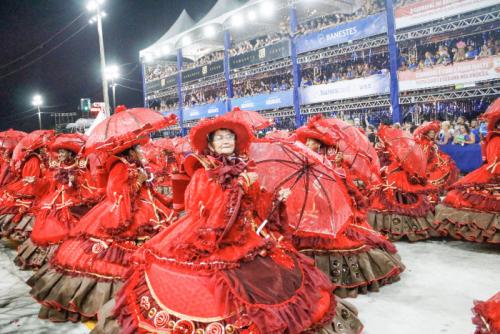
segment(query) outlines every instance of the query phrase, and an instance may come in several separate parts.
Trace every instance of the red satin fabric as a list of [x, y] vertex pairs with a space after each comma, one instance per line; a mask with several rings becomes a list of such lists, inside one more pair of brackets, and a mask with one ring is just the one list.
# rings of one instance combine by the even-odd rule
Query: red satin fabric
[[[477, 325], [478, 327], [475, 334], [500, 334], [500, 292], [499, 292], [487, 301], [483, 302], [475, 301], [473, 311], [476, 315], [473, 319], [473, 323]], [[489, 327], [490, 332], [487, 332], [486, 326], [483, 321], [486, 321]]]
[[145, 184], [137, 189], [137, 170], [135, 166], [118, 160], [112, 167], [109, 174], [105, 198], [85, 215], [81, 218], [79, 223], [71, 229], [68, 240], [64, 241], [58, 249], [52, 263], [57, 267], [87, 275], [108, 278], [123, 278], [128, 269], [130, 256], [138, 247], [136, 242], [146, 240], [173, 221], [172, 211], [166, 207], [156, 197], [153, 191], [147, 188]]
[[[117, 309], [123, 333], [135, 332], [138, 327], [159, 331], [164, 327], [148, 314], [153, 306], [171, 319], [184, 320], [195, 319], [196, 326], [205, 326], [214, 319], [227, 324], [251, 325], [258, 333], [300, 333], [326, 318], [328, 311], [335, 307], [335, 301], [330, 294], [333, 288], [327, 277], [315, 269], [311, 261], [298, 254], [284, 241], [277, 242], [283, 230], [280, 212], [285, 209], [280, 207], [278, 214], [270, 216], [272, 206], [276, 205], [268, 194], [261, 192], [259, 185], [255, 183], [249, 187], [244, 184], [241, 177], [225, 178], [214, 170], [197, 169], [186, 191], [186, 216], [146, 243], [136, 255], [139, 264], [117, 297]], [[266, 239], [254, 231], [266, 217], [270, 221], [264, 230], [271, 237]], [[236, 220], [230, 225], [232, 215], [236, 215]], [[224, 187], [216, 180], [222, 180], [226, 183]]]

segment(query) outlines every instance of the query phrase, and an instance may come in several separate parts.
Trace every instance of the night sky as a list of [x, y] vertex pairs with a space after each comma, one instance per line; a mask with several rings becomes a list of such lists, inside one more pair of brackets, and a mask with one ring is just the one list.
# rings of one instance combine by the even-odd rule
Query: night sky
[[[91, 15], [86, 9], [86, 0], [0, 0], [0, 131], [11, 127], [28, 131], [38, 128], [36, 113], [31, 104], [32, 97], [36, 92], [44, 96], [45, 112], [68, 112], [77, 111], [81, 97], [90, 97], [94, 101], [102, 101], [102, 89], [99, 72], [100, 68], [97, 29], [96, 25], [87, 25]], [[103, 25], [107, 64], [115, 63], [121, 65], [121, 73], [127, 78], [118, 81], [122, 84], [142, 91], [141, 70], [139, 62], [139, 51], [153, 43], [166, 32], [184, 8], [197, 21], [215, 4], [214, 0], [107, 0], [103, 9], [109, 14], [103, 21]], [[124, 88], [117, 86], [117, 104], [124, 104], [128, 107], [142, 106], [142, 92]], [[82, 31], [46, 56], [30, 65], [27, 65], [59, 44], [87, 24]], [[69, 28], [45, 44], [41, 45], [76, 18], [83, 13], [83, 15]], [[43, 120], [45, 128], [54, 126], [54, 118], [45, 113]], [[32, 53], [14, 63], [7, 64], [29, 52]]]

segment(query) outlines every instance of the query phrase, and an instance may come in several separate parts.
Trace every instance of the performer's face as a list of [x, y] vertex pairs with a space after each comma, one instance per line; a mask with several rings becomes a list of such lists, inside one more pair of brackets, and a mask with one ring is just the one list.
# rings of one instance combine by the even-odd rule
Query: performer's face
[[312, 150], [315, 152], [318, 152], [321, 146], [321, 144], [318, 140], [311, 138], [307, 138], [306, 145], [307, 146]]
[[63, 149], [59, 149], [58, 152], [58, 160], [62, 162], [66, 160], [70, 157], [70, 152], [67, 150]]
[[233, 154], [235, 150], [236, 140], [235, 134], [231, 131], [226, 129], [219, 129], [214, 132], [211, 142], [209, 144], [209, 148], [216, 153], [224, 155], [229, 155]]
[[427, 136], [431, 139], [435, 139], [436, 134], [433, 130], [429, 130], [431, 131], [428, 131]]

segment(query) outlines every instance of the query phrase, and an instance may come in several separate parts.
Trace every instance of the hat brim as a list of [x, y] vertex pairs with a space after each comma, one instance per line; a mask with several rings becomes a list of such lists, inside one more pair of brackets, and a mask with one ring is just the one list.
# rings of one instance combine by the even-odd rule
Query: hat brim
[[297, 140], [298, 140], [303, 143], [306, 144], [308, 138], [311, 138], [319, 141], [324, 145], [331, 146], [334, 144], [332, 140], [323, 134], [315, 130], [308, 127], [304, 127], [297, 129], [295, 132]]
[[246, 153], [253, 137], [253, 135], [249, 127], [246, 123], [242, 122], [222, 116], [216, 117], [217, 118], [203, 120], [198, 125], [191, 129], [190, 136], [191, 147], [198, 153], [203, 154], [208, 148], [208, 136], [213, 132], [220, 129], [227, 129], [232, 131], [236, 136], [236, 146], [235, 150], [237, 154]]

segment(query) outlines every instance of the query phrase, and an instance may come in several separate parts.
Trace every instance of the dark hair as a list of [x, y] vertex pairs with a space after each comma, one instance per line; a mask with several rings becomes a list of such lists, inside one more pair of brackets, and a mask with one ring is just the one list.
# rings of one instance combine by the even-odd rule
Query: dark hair
[[460, 125], [464, 126], [465, 129], [467, 134], [470, 134], [471, 133], [470, 130], [469, 126], [466, 124], [464, 123]]

